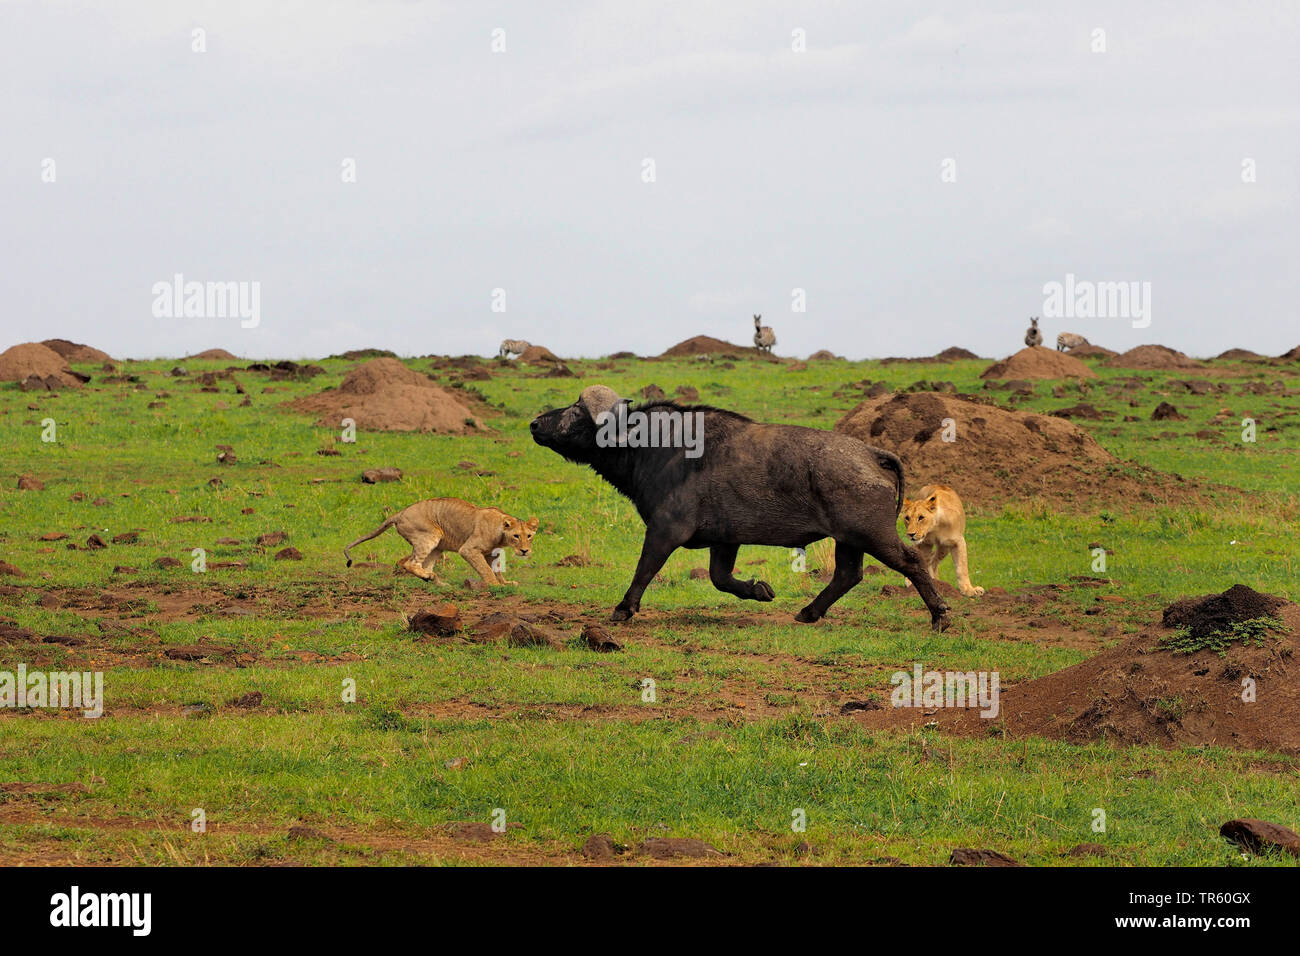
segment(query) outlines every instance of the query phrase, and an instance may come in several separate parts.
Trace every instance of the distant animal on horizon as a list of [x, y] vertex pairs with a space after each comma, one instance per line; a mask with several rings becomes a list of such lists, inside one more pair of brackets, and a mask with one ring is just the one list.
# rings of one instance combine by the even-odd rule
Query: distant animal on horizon
[[963, 505], [957, 492], [948, 485], [936, 484], [922, 487], [919, 499], [904, 499], [902, 510], [905, 532], [925, 561], [932, 577], [937, 580], [937, 566], [947, 555], [952, 554], [959, 589], [964, 596], [973, 597], [985, 594], [985, 588], [972, 585], [969, 575], [967, 546], [964, 534], [966, 520]]
[[531, 347], [530, 343], [524, 340], [519, 340], [507, 339], [502, 342], [498, 354], [498, 358], [510, 358], [520, 355], [526, 351]]
[[753, 339], [755, 345], [760, 351], [771, 352], [772, 348], [776, 343], [776, 338], [774, 332], [771, 327], [761, 326], [761, 315], [755, 314], [753, 317], [755, 328]]
[[358, 544], [377, 537], [392, 526], [412, 546], [411, 554], [397, 563], [397, 567], [425, 580], [441, 583], [430, 567], [444, 552], [455, 551], [463, 557], [486, 584], [514, 584], [490, 566], [493, 551], [512, 547], [522, 558], [531, 554], [531, 542], [538, 527], [538, 519], [533, 517], [524, 522], [496, 508], [479, 508], [457, 497], [420, 500], [389, 518], [374, 531], [355, 540], [342, 549], [349, 568], [352, 564], [350, 550]]
[[[824, 538], [835, 539], [835, 569], [829, 584], [795, 615], [798, 623], [815, 623], [839, 599], [862, 580], [864, 552], [912, 581], [930, 613], [932, 630], [941, 631], [948, 627], [947, 605], [939, 595], [922, 555], [899, 537], [896, 524], [903, 498], [903, 469], [897, 456], [842, 433], [807, 427], [759, 423], [731, 411], [655, 400], [622, 410], [623, 401], [610, 387], [595, 384], [584, 389], [575, 403], [539, 415], [529, 426], [534, 441], [575, 463], [586, 464], [634, 504], [647, 529], [632, 582], [610, 617], [623, 622], [638, 612], [643, 593], [676, 549], [710, 549], [709, 578], [716, 590], [747, 600], [772, 601], [776, 592], [765, 580], [737, 580], [734, 569], [740, 545], [804, 548]], [[667, 425], [677, 421], [683, 434], [688, 415], [695, 421], [703, 456], [692, 458], [672, 442], [610, 441], [606, 432], [612, 417], [642, 415]]]
[[1026, 346], [1034, 347], [1041, 346], [1043, 340], [1041, 332], [1038, 327], [1039, 318], [1034, 317], [1030, 319], [1030, 326], [1025, 335], [1024, 340]]
[[1090, 344], [1086, 338], [1077, 334], [1067, 332], [1063, 332], [1058, 334], [1056, 341], [1056, 350], [1063, 352], [1068, 351], [1081, 346], [1085, 346]]

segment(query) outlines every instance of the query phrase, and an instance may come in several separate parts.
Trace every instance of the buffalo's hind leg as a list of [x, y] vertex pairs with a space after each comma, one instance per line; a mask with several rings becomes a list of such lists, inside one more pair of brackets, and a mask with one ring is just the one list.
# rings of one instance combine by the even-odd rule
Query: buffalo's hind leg
[[620, 603], [615, 607], [610, 617], [610, 621], [624, 621], [629, 619], [639, 610], [641, 598], [645, 590], [671, 554], [679, 546], [678, 542], [670, 540], [667, 535], [659, 534], [647, 529], [641, 553], [633, 580]]
[[831, 580], [823, 590], [805, 607], [796, 616], [795, 621], [802, 623], [812, 623], [822, 618], [831, 605], [860, 582], [863, 577], [863, 552], [837, 540], [835, 550], [835, 570]]
[[905, 544], [894, 535], [875, 543], [875, 547], [866, 550], [888, 567], [904, 576], [915, 586], [931, 615], [931, 630], [944, 631], [951, 625], [947, 617], [948, 607], [938, 593], [926, 561], [917, 550]]
[[717, 590], [734, 595], [740, 598], [762, 601], [772, 601], [775, 596], [774, 590], [767, 582], [758, 580], [740, 581], [734, 577], [734, 568], [739, 545], [717, 545], [710, 548], [710, 565], [709, 570], [711, 583]]

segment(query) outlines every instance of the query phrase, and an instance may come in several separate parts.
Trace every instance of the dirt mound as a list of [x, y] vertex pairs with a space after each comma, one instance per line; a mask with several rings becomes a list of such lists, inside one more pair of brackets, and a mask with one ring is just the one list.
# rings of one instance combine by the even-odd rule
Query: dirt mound
[[396, 353], [390, 350], [374, 348], [362, 348], [347, 351], [329, 356], [328, 358], [355, 361], [367, 359], [384, 357], [397, 358]]
[[933, 360], [941, 362], [972, 359], [978, 359], [980, 356], [969, 350], [959, 347], [954, 346], [945, 349], [933, 356]]
[[466, 434], [484, 428], [474, 407], [480, 404], [468, 393], [441, 388], [427, 377], [392, 358], [378, 358], [364, 363], [351, 371], [337, 389], [332, 389], [288, 403], [289, 408], [318, 415], [317, 424], [337, 428], [343, 418], [352, 418], [359, 428], [386, 431], [412, 431], [448, 434]]
[[1119, 354], [1118, 352], [1098, 345], [1087, 344], [1075, 347], [1069, 350], [1068, 354], [1074, 357], [1082, 359], [1087, 358], [1110, 358]]
[[1232, 624], [1264, 617], [1274, 617], [1287, 602], [1284, 598], [1260, 593], [1244, 585], [1237, 584], [1220, 594], [1182, 599], [1167, 607], [1162, 614], [1162, 622], [1166, 627], [1187, 629], [1192, 637], [1205, 637], [1221, 632]]
[[1265, 358], [1259, 354], [1250, 350], [1239, 348], [1231, 348], [1219, 354], [1214, 358], [1222, 360], [1236, 360], [1259, 359]]
[[1040, 346], [1025, 348], [1006, 359], [991, 366], [980, 375], [983, 379], [1013, 379], [1022, 380], [1076, 378], [1097, 378], [1096, 373], [1079, 359], [1067, 354]]
[[535, 345], [530, 347], [518, 356], [517, 361], [524, 364], [537, 364], [541, 363], [562, 364], [562, 360], [547, 348]]
[[1187, 497], [1188, 490], [1173, 477], [1119, 462], [1086, 432], [1062, 418], [1005, 409], [945, 393], [919, 392], [879, 396], [861, 403], [836, 424], [835, 429], [897, 454], [903, 463], [909, 493], [933, 481], [954, 486], [967, 504], [992, 505], [1008, 501], [1050, 497], [1054, 508], [1098, 499], [1165, 500], [1167, 496]]
[[1286, 361], [1300, 361], [1300, 347], [1299, 345], [1278, 357], [1279, 360]]
[[100, 350], [87, 345], [76, 343], [63, 339], [48, 339], [41, 343], [57, 353], [68, 363], [87, 364], [99, 364], [112, 361], [111, 356]]
[[224, 349], [216, 348], [212, 348], [196, 353], [187, 357], [187, 359], [194, 360], [238, 360], [238, 356]]
[[[1078, 742], [1109, 740], [1122, 744], [1174, 747], [1220, 746], [1300, 755], [1300, 671], [1294, 663], [1300, 650], [1300, 605], [1238, 585], [1221, 594], [1185, 599], [1165, 609], [1164, 616], [1222, 635], [1217, 642], [1190, 640], [1173, 628], [1153, 622], [1141, 633], [1064, 670], [1001, 689], [998, 716], [981, 720], [977, 709], [949, 707], [930, 710], [880, 708], [863, 718], [869, 725], [904, 727], [932, 721], [951, 733], [985, 738], [996, 729], [1005, 737], [1035, 736]], [[1282, 622], [1281, 629], [1262, 631], [1247, 641], [1239, 634], [1223, 633], [1223, 621], [1256, 619], [1262, 611]]]
[[662, 357], [673, 357], [714, 354], [727, 354], [740, 355], [754, 350], [706, 335], [698, 335], [678, 343], [662, 353]]
[[1183, 353], [1160, 345], [1142, 345], [1109, 359], [1105, 364], [1109, 367], [1152, 370], [1184, 368], [1199, 368], [1203, 365]]
[[823, 349], [813, 353], [808, 357], [808, 361], [836, 361], [843, 360], [843, 358], [828, 350]]
[[76, 387], [89, 379], [85, 376], [79, 376], [70, 369], [66, 360], [57, 352], [42, 343], [24, 343], [11, 347], [0, 354], [0, 381], [17, 381], [23, 384], [34, 378], [47, 387], [69, 386]]

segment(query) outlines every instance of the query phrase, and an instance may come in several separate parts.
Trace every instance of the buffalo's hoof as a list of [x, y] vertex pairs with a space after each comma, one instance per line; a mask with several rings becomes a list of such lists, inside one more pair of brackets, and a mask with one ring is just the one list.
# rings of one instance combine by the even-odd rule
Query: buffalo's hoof
[[609, 619], [613, 622], [620, 622], [628, 620], [634, 615], [632, 611], [622, 607], [616, 607], [612, 612]]
[[806, 607], [796, 614], [795, 621], [799, 623], [814, 623], [820, 620], [821, 616], [807, 607]]
[[946, 612], [932, 617], [931, 626], [931, 630], [937, 633], [945, 632], [952, 626], [952, 622]]
[[765, 602], [772, 601], [775, 597], [775, 591], [767, 582], [763, 581], [751, 580], [749, 583], [752, 593], [751, 595], [752, 599]]

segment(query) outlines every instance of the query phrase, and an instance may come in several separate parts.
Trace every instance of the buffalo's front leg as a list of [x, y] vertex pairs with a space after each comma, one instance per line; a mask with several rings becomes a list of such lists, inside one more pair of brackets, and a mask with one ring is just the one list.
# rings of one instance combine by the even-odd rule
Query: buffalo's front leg
[[710, 565], [709, 570], [711, 582], [717, 590], [734, 595], [741, 598], [762, 601], [772, 601], [776, 594], [767, 582], [754, 579], [747, 581], [741, 581], [734, 577], [735, 562], [738, 552], [739, 545], [714, 545], [710, 549]]
[[646, 588], [678, 545], [666, 536], [648, 529], [633, 580], [620, 603], [616, 606], [611, 615], [611, 621], [626, 621], [639, 610], [640, 600]]
[[863, 576], [863, 552], [838, 541], [835, 548], [835, 570], [831, 580], [827, 585], [813, 600], [797, 614], [795, 620], [801, 623], [812, 623], [822, 618], [830, 606], [862, 580]]

